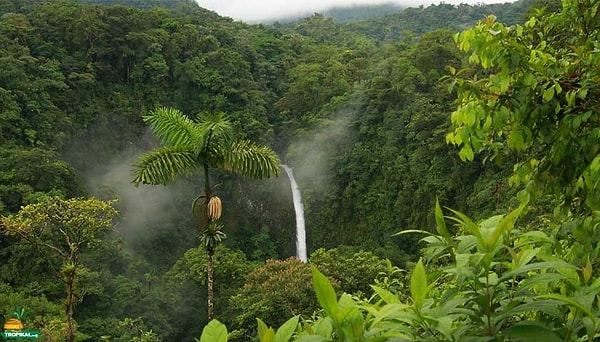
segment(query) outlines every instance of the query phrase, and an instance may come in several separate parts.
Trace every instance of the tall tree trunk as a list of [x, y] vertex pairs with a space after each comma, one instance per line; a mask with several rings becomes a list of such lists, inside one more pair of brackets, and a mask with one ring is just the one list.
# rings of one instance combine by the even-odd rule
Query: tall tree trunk
[[208, 251], [207, 272], [207, 283], [208, 293], [207, 297], [208, 313], [208, 319], [209, 321], [213, 319], [214, 293], [213, 274], [213, 266], [214, 268], [213, 261], [214, 249], [209, 247]]
[[[213, 262], [214, 250], [214, 246], [208, 246], [207, 249], [208, 258], [207, 263], [207, 307], [208, 312], [207, 315], [208, 321], [212, 321], [214, 314], [213, 315], [214, 302], [214, 266]], [[207, 163], [204, 163], [204, 168], [205, 196], [205, 210], [207, 209], [208, 203], [212, 195], [212, 191], [210, 187], [209, 174], [209, 167]], [[209, 135], [207, 145], [212, 135], [212, 131]], [[207, 220], [207, 225], [210, 225], [210, 220]], [[208, 229], [208, 226], [205, 228]]]
[[72, 268], [66, 276], [66, 291], [67, 289], [66, 308], [67, 330], [68, 335], [67, 336], [67, 342], [75, 342], [75, 330], [73, 320], [73, 311], [75, 298], [74, 297], [75, 268], [75, 267]]

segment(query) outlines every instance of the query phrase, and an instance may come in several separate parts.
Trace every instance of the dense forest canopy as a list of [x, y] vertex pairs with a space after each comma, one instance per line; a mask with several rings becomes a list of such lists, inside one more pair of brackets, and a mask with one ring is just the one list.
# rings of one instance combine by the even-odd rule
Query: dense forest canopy
[[[552, 273], [558, 259], [579, 274], [561, 270], [570, 283], [552, 274], [555, 283], [544, 283], [545, 300], [584, 303], [568, 312], [544, 310], [547, 332], [561, 337], [593, 335], [597, 318], [583, 308], [595, 300], [596, 229], [598, 152], [598, 21], [596, 1], [537, 2], [527, 0], [495, 5], [437, 5], [407, 9], [363, 20], [349, 12], [343, 18], [327, 12], [285, 23], [251, 25], [220, 16], [189, 1], [43, 1], [13, 0], [0, 3], [0, 213], [2, 217], [0, 305], [7, 320], [18, 305], [32, 312], [26, 324], [41, 331], [46, 341], [193, 341], [207, 324], [207, 279], [214, 279], [214, 317], [228, 325], [230, 341], [249, 341], [257, 334], [256, 317], [276, 327], [298, 313], [308, 317], [333, 293], [347, 293], [368, 302], [377, 284], [380, 305], [394, 297], [423, 309], [426, 301], [452, 311], [438, 292], [421, 293], [416, 288], [429, 286], [437, 275], [457, 276], [445, 283], [475, 316], [510, 297], [529, 303], [540, 298], [512, 296], [505, 286], [482, 312], [464, 288], [452, 288], [454, 283], [477, 287], [477, 275], [493, 273], [505, 285], [499, 265], [511, 265], [516, 279], [527, 278], [519, 269]], [[223, 115], [228, 137], [205, 154], [220, 151], [232, 141], [246, 141], [271, 148], [282, 162], [292, 167], [302, 191], [308, 232], [309, 264], [293, 259], [295, 219], [288, 179], [252, 180], [231, 173], [234, 159], [220, 159], [164, 187], [134, 186], [132, 170], [139, 156], [166, 141], [149, 133], [147, 116], [158, 108], [174, 108], [185, 122], [200, 122], [214, 114]], [[108, 230], [104, 221], [75, 254], [47, 255], [40, 246], [68, 247], [57, 233], [34, 239], [22, 232], [28, 214], [42, 223], [56, 205], [65, 209], [63, 220], [87, 232], [78, 222], [86, 209], [118, 214]], [[214, 249], [214, 260], [204, 252], [191, 207], [205, 191], [204, 181], [210, 177], [211, 191], [223, 202], [222, 230], [226, 237]], [[342, 330], [330, 301], [322, 314]], [[421, 229], [432, 236], [419, 245], [421, 235], [397, 232]], [[493, 328], [473, 325], [472, 334], [491, 334]], [[498, 317], [497, 329], [509, 329], [513, 321]], [[462, 340], [448, 331], [429, 332], [434, 336]], [[457, 256], [467, 269], [447, 270]], [[476, 234], [475, 221], [485, 228], [499, 232]], [[442, 211], [459, 227], [445, 227]], [[319, 297], [312, 296], [312, 277], [319, 286]], [[530, 312], [525, 309], [511, 316], [522, 320]], [[180, 134], [173, 135], [172, 146], [183, 142]], [[207, 276], [207, 263], [214, 265], [214, 277]], [[528, 241], [515, 239], [512, 232], [525, 234]], [[505, 336], [519, 339], [516, 327]], [[466, 322], [461, 315], [453, 312], [456, 322]], [[309, 267], [314, 264], [328, 279]], [[442, 319], [437, 328], [450, 324]]]

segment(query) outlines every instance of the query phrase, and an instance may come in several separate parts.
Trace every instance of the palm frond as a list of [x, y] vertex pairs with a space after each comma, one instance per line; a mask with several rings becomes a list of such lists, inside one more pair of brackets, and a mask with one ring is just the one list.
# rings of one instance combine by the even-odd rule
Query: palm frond
[[199, 125], [195, 122], [187, 117], [180, 111], [176, 109], [162, 107], [150, 112], [149, 115], [143, 117], [144, 122], [149, 123], [152, 131], [164, 146], [196, 146], [202, 144], [202, 131]]
[[[197, 117], [199, 127], [202, 134], [206, 139], [210, 139], [212, 141], [206, 141], [205, 144], [211, 144], [214, 139], [228, 144], [232, 141], [233, 134], [233, 130], [228, 117], [225, 113], [220, 112], [216, 113], [202, 112]], [[205, 149], [203, 145], [201, 149]]]
[[187, 146], [166, 146], [149, 151], [140, 156], [134, 167], [133, 173], [135, 177], [133, 182], [136, 186], [140, 184], [165, 185], [179, 176], [183, 175], [187, 175], [200, 168], [202, 164], [196, 156], [193, 149]]
[[231, 144], [230, 148], [223, 150], [224, 158], [222, 165], [219, 165], [220, 168], [251, 178], [268, 178], [274, 176], [279, 176], [281, 169], [281, 164], [278, 156], [273, 150], [266, 146], [258, 145], [251, 141], [247, 140], [240, 140]]

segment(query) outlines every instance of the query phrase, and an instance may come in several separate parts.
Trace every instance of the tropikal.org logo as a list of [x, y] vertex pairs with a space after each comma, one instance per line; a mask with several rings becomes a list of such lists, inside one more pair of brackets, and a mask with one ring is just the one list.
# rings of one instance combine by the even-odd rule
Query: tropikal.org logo
[[8, 340], [13, 339], [36, 339], [40, 337], [40, 332], [38, 331], [25, 330], [23, 322], [24, 318], [30, 313], [23, 308], [17, 307], [11, 315], [11, 317], [4, 323], [3, 330], [0, 334], [3, 338]]

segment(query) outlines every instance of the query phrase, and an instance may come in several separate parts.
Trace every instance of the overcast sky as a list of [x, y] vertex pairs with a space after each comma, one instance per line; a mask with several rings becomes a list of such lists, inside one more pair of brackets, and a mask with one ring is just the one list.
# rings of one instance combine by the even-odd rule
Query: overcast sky
[[[435, 1], [431, 0], [196, 0], [201, 7], [212, 10], [223, 16], [231, 17], [236, 20], [240, 20], [248, 22], [267, 21], [271, 19], [282, 18], [297, 15], [310, 15], [315, 12], [319, 12], [332, 7], [346, 6], [354, 4], [379, 4], [392, 2], [405, 6], [415, 7], [420, 5], [439, 4], [440, 0]], [[467, 3], [471, 4], [480, 3], [498, 3], [511, 2], [515, 0], [443, 0], [444, 3], [452, 4]]]

